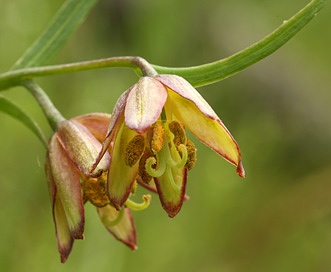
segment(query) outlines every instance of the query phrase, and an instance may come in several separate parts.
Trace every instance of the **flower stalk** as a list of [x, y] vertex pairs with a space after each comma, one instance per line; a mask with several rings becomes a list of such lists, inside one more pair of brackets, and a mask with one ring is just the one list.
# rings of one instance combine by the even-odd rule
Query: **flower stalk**
[[117, 67], [132, 68], [140, 75], [154, 76], [151, 67], [159, 74], [174, 74], [183, 77], [187, 80], [195, 87], [206, 85], [220, 81], [241, 71], [273, 53], [281, 47], [293, 37], [313, 19], [326, 3], [326, 0], [312, 0], [301, 10], [289, 19], [284, 21], [280, 26], [271, 33], [256, 43], [226, 58], [222, 59], [206, 64], [189, 67], [166, 67], [155, 65], [145, 65], [147, 62], [143, 58], [130, 56], [124, 57], [117, 57], [66, 64], [38, 67], [19, 69], [0, 74], [0, 91], [15, 86], [20, 85], [22, 81], [36, 77], [64, 74], [111, 67]]
[[34, 97], [35, 98], [42, 109], [50, 125], [54, 131], [56, 130], [58, 123], [65, 120], [65, 119], [62, 115], [57, 109], [52, 102], [48, 96], [38, 84], [31, 80], [27, 80], [23, 82], [22, 81], [22, 86], [24, 86]]
[[41, 77], [45, 76], [65, 74], [98, 69], [115, 67], [119, 67], [130, 68], [136, 71], [137, 74], [142, 75], [155, 76], [156, 72], [151, 64], [150, 64], [144, 59], [140, 57], [134, 56], [117, 56], [119, 57], [114, 57], [102, 59], [85, 61], [73, 63], [56, 65], [37, 67], [28, 68], [15, 70], [0, 74], [0, 91], [14, 86], [21, 85], [23, 81], [29, 80], [36, 77]]

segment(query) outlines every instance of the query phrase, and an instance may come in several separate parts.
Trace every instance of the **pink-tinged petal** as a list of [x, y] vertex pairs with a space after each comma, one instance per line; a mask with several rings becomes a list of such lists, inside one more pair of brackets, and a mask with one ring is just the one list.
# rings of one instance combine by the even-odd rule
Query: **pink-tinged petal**
[[217, 153], [233, 164], [237, 166], [237, 172], [239, 176], [244, 177], [245, 174], [241, 159], [241, 153], [238, 145], [228, 130], [222, 122], [217, 116], [212, 118], [208, 115], [205, 115], [196, 104], [172, 91], [169, 91], [168, 96], [169, 97], [165, 105], [166, 111], [175, 115], [176, 119], [182, 121], [185, 126], [202, 142], [212, 149]]
[[[101, 220], [105, 226], [108, 231], [118, 240], [122, 242], [133, 250], [137, 250], [137, 244], [136, 231], [132, 216], [130, 211], [127, 207], [122, 211], [118, 211], [113, 207], [111, 205], [107, 205], [107, 206], [97, 209]], [[114, 226], [113, 223], [118, 220], [118, 216], [121, 216], [120, 213], [123, 213], [119, 221]]]
[[125, 122], [127, 126], [131, 129], [136, 131], [140, 133], [144, 133], [159, 117], [161, 113], [167, 98], [167, 91], [165, 87], [159, 82], [153, 78], [149, 77], [141, 77], [138, 82], [132, 88], [128, 96], [124, 114], [125, 116]]
[[95, 170], [111, 145], [115, 136], [118, 132], [118, 130], [120, 126], [120, 124], [124, 122], [124, 110], [129, 92], [131, 91], [131, 88], [123, 93], [122, 94], [119, 98], [116, 103], [112, 114], [110, 120], [107, 131], [106, 136], [103, 142], [102, 143], [102, 147], [98, 155], [98, 156], [93, 164], [90, 169], [90, 173], [95, 172]]
[[[50, 192], [53, 204], [54, 211], [56, 206], [54, 203], [59, 202], [63, 207], [63, 214], [61, 211], [61, 219], [65, 214], [66, 221], [72, 237], [76, 239], [83, 239], [84, 225], [85, 221], [84, 216], [84, 210], [81, 190], [80, 181], [80, 173], [74, 164], [67, 155], [61, 144], [59, 143], [57, 135], [56, 133], [51, 139], [49, 143], [49, 150], [48, 154], [49, 162], [46, 166], [49, 183]], [[52, 180], [49, 180], [51, 176]]]
[[[57, 132], [60, 140], [62, 144], [68, 155], [78, 168], [82, 172], [86, 175], [90, 175], [90, 169], [91, 165], [95, 162], [100, 152], [102, 145], [92, 134], [86, 127], [76, 121], [71, 120], [61, 122], [58, 126]], [[103, 157], [93, 173], [94, 176], [97, 176], [108, 169], [110, 160], [109, 154], [107, 152]]]
[[110, 120], [111, 116], [110, 114], [102, 113], [92, 113], [90, 114], [81, 115], [72, 119], [86, 127], [90, 132], [99, 142], [103, 142], [105, 139]]
[[214, 111], [201, 95], [190, 83], [183, 78], [176, 75], [159, 75], [155, 77], [155, 78], [167, 87], [181, 96], [193, 102], [204, 115], [209, 117], [211, 119], [220, 119]]
[[123, 122], [115, 138], [113, 147], [111, 151], [112, 160], [111, 161], [108, 174], [108, 191], [109, 197], [111, 201], [117, 209], [120, 209], [128, 198], [137, 175], [139, 163], [138, 162], [131, 166], [128, 166], [124, 159], [126, 153], [126, 149], [129, 143], [137, 133], [134, 131], [126, 127]]
[[71, 251], [73, 244], [74, 240], [71, 235], [67, 220], [61, 201], [58, 196], [56, 187], [54, 183], [50, 163], [49, 158], [47, 155], [45, 167], [47, 178], [49, 191], [52, 204], [52, 208], [53, 218], [55, 226], [56, 235], [58, 248], [61, 258], [61, 262], [64, 263], [68, 257]]
[[67, 259], [69, 255], [71, 252], [74, 241], [70, 231], [66, 217], [65, 211], [64, 210], [60, 199], [56, 196], [55, 201], [53, 207], [53, 215], [54, 221], [56, 228], [56, 234], [58, 249], [59, 252], [61, 257], [61, 262], [64, 263]]
[[[187, 178], [187, 168], [176, 168], [172, 170], [165, 170], [168, 171], [174, 171], [177, 173], [166, 173], [160, 177], [155, 178], [155, 183], [163, 209], [168, 213], [169, 217], [173, 218], [177, 215], [180, 210], [182, 206], [185, 194]], [[177, 181], [170, 181], [169, 178], [175, 178]]]

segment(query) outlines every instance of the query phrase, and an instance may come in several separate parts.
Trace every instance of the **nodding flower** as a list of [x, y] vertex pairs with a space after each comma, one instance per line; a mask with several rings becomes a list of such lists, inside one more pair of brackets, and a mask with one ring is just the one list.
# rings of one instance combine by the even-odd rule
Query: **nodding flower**
[[236, 166], [239, 176], [244, 177], [244, 170], [238, 145], [228, 130], [210, 106], [196, 90], [184, 78], [174, 75], [157, 75], [152, 77], [146, 76], [140, 78], [138, 82], [122, 94], [116, 103], [99, 157], [90, 169], [93, 174], [100, 165], [100, 161], [108, 151], [111, 158], [108, 173], [108, 195], [115, 208], [120, 210], [125, 204], [137, 182], [157, 192], [163, 207], [170, 217], [174, 217], [181, 209], [185, 195], [185, 191], [187, 180], [187, 172], [194, 167], [196, 160], [196, 149], [192, 141], [188, 139], [186, 133], [186, 128], [202, 142], [228, 161]]
[[125, 207], [119, 210], [115, 209], [105, 192], [105, 178], [109, 169], [110, 157], [108, 153], [105, 154], [93, 173], [88, 172], [90, 167], [96, 159], [102, 147], [101, 142], [105, 137], [111, 115], [105, 114], [94, 113], [76, 117], [72, 119], [63, 121], [58, 124], [57, 129], [49, 141], [45, 167], [47, 176], [57, 240], [58, 248], [61, 258], [61, 262], [65, 262], [71, 251], [75, 239], [83, 239], [85, 221], [84, 210], [84, 203], [88, 201], [97, 207], [97, 211], [103, 224], [109, 232], [132, 249], [136, 249], [136, 233], [130, 210]]

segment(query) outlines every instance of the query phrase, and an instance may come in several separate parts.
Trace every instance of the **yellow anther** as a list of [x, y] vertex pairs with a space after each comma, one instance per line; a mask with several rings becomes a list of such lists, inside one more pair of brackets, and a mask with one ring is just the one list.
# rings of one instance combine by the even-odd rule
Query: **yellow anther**
[[82, 181], [83, 198], [84, 202], [89, 201], [95, 206], [98, 207], [103, 207], [111, 203], [108, 197], [107, 190], [106, 191], [107, 181], [107, 173], [105, 172], [98, 178], [88, 178]]
[[137, 135], [132, 138], [132, 140], [127, 144], [123, 158], [125, 162], [126, 165], [131, 167], [136, 164], [141, 157], [143, 153], [145, 146], [145, 140], [143, 136], [141, 135]]
[[131, 188], [131, 193], [133, 196], [136, 192], [137, 188], [138, 185], [136, 181], [135, 180]]
[[150, 145], [151, 150], [155, 153], [159, 152], [162, 148], [164, 143], [164, 139], [165, 131], [163, 125], [160, 123], [158, 122], [154, 124], [152, 128], [152, 133]]

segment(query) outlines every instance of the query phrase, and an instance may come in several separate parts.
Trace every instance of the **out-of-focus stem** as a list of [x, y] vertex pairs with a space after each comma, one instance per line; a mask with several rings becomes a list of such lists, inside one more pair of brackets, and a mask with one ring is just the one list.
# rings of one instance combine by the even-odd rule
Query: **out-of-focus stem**
[[65, 119], [62, 115], [57, 109], [52, 102], [48, 96], [38, 84], [31, 80], [27, 80], [21, 83], [21, 85], [25, 87], [34, 97], [35, 98], [42, 109], [50, 125], [54, 131], [56, 130], [57, 126], [58, 123], [65, 120]]

